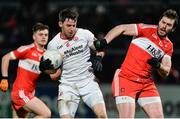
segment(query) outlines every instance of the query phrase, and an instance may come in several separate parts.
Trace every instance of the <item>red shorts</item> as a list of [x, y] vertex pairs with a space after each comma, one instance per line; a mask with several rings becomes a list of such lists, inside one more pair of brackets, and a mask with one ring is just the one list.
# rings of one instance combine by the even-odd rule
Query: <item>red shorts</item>
[[31, 92], [21, 89], [17, 90], [13, 90], [11, 93], [12, 106], [17, 110], [22, 107], [34, 97], [34, 95], [35, 91]]
[[144, 79], [145, 78], [138, 78], [136, 77], [128, 79], [126, 75], [125, 78], [123, 75], [119, 75], [120, 71], [120, 69], [116, 70], [112, 84], [112, 92], [114, 97], [119, 96], [129, 96], [135, 99], [135, 98], [148, 97], [152, 97], [159, 96], [158, 90], [157, 89], [155, 85], [153, 80], [148, 78]]

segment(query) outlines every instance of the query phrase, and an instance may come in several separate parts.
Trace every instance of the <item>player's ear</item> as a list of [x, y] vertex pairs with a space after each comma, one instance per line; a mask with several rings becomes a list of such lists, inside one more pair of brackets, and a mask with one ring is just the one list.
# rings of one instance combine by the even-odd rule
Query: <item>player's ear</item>
[[35, 38], [35, 34], [32, 35], [33, 40], [37, 39]]
[[60, 20], [58, 23], [59, 27], [62, 27], [62, 22]]
[[173, 32], [174, 32], [176, 28], [177, 27], [172, 27], [174, 28], [170, 31]]

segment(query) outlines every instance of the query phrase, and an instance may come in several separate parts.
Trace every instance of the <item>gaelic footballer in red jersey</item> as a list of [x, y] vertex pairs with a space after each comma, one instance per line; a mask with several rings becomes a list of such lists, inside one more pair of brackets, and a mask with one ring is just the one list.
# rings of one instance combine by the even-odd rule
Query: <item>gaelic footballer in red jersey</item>
[[120, 35], [127, 35], [132, 36], [136, 39], [133, 39], [130, 45], [124, 61], [120, 69], [115, 72], [114, 79], [112, 83], [113, 96], [115, 97], [116, 103], [120, 118], [134, 118], [135, 114], [135, 99], [139, 103], [149, 118], [163, 118], [164, 116], [160, 97], [157, 89], [152, 78], [152, 70], [156, 70], [162, 77], [166, 77], [169, 73], [171, 68], [171, 58], [173, 51], [173, 45], [168, 37], [169, 33], [174, 31], [178, 23], [178, 16], [175, 10], [170, 9], [165, 11], [160, 18], [158, 25], [136, 24], [125, 24], [119, 25], [110, 30], [104, 38], [104, 39], [94, 42], [96, 49], [102, 50], [109, 43], [115, 38]]
[[48, 26], [41, 23], [36, 23], [33, 27], [33, 36], [32, 36], [34, 41], [32, 44], [20, 47], [15, 50], [10, 52], [3, 56], [2, 60], [1, 69], [2, 76], [1, 85], [1, 90], [5, 92], [7, 91], [8, 87], [8, 73], [9, 63], [11, 60], [15, 60], [17, 59], [19, 60], [16, 79], [15, 80], [12, 87], [11, 96], [12, 104], [14, 112], [13, 113], [13, 117], [19, 117], [23, 118], [28, 117], [28, 112], [32, 112], [34, 113], [36, 117], [51, 117], [51, 112], [44, 102], [42, 101], [33, 94], [35, 94], [36, 82], [40, 73], [39, 66], [39, 64], [41, 57], [45, 51], [44, 46], [47, 44], [48, 40], [49, 32], [49, 28]]

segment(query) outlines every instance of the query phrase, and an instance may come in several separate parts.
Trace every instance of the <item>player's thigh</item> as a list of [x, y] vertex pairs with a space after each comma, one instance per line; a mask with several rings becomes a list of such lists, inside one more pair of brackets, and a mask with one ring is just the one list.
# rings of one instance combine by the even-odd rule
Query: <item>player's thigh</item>
[[20, 109], [28, 102], [34, 97], [34, 92], [29, 92], [25, 90], [21, 89], [19, 90], [12, 90], [11, 95], [12, 105], [15, 110], [19, 110]]
[[141, 92], [142, 93], [139, 93], [137, 102], [138, 102], [141, 107], [145, 106], [144, 105], [153, 103], [158, 102], [158, 103], [160, 102], [161, 104], [161, 100], [159, 94], [159, 93], [153, 81], [151, 80], [150, 80], [143, 84], [144, 87]]
[[31, 112], [35, 113], [37, 115], [42, 115], [46, 117], [50, 117], [51, 116], [51, 112], [49, 108], [47, 107], [45, 103], [38, 98], [36, 97], [33, 98], [24, 105], [23, 108], [28, 111]]
[[141, 91], [142, 87], [142, 84], [135, 76], [133, 80], [130, 80], [121, 76], [119, 76], [117, 75], [118, 71], [119, 70], [117, 70], [114, 76], [113, 82], [112, 85], [113, 95], [115, 98], [116, 105], [119, 113], [119, 117], [124, 118], [130, 118], [134, 117], [135, 113], [135, 100], [137, 93], [138, 93]]
[[78, 107], [79, 101], [78, 102], [76, 101], [72, 101], [61, 99], [62, 100], [58, 100], [58, 108], [59, 114], [61, 118], [73, 118], [75, 115]]
[[104, 106], [104, 99], [102, 93], [98, 84], [98, 83], [93, 80], [91, 80], [87, 85], [79, 89], [80, 93], [80, 95], [81, 95], [84, 102], [91, 108], [93, 108], [94, 105], [99, 104], [103, 104]]
[[164, 117], [163, 112], [162, 103], [160, 102], [152, 102], [154, 103], [150, 103], [143, 106], [143, 109], [148, 116], [148, 117], [153, 118], [163, 118]]
[[68, 116], [69, 115], [70, 117], [74, 117], [77, 110], [80, 99], [80, 98], [77, 88], [74, 88], [73, 85], [61, 84], [59, 86], [58, 102], [58, 108], [60, 117]]
[[135, 99], [129, 96], [118, 96], [114, 98], [116, 99], [115, 100], [119, 115], [120, 118], [133, 118], [135, 115]]
[[147, 81], [144, 85], [145, 89], [144, 87], [142, 93], [141, 92], [138, 98], [138, 101], [137, 101], [141, 107], [142, 107], [149, 117], [163, 117], [163, 112], [161, 100], [157, 89], [153, 81], [151, 80], [148, 81], [148, 78]]
[[128, 76], [124, 76], [123, 73], [122, 75], [120, 70], [117, 70], [115, 73], [114, 78], [112, 84], [112, 89], [113, 95], [114, 97], [119, 96], [128, 96], [134, 98], [136, 97], [137, 93], [141, 91], [143, 86], [143, 84], [141, 80], [138, 80], [140, 79], [136, 77], [132, 77], [132, 75], [130, 80]]
[[135, 102], [133, 103], [120, 103], [116, 104], [116, 105], [119, 115], [120, 118], [134, 118], [135, 114]]

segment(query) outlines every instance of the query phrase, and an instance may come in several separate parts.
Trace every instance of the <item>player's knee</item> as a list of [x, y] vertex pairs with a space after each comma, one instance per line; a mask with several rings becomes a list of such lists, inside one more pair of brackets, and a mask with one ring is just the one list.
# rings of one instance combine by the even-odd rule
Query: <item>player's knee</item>
[[107, 118], [107, 117], [106, 113], [100, 113], [100, 114], [96, 116], [99, 118]]
[[164, 115], [162, 114], [157, 114], [155, 118], [164, 118]]
[[74, 118], [68, 114], [63, 114], [65, 115], [61, 115], [60, 117], [65, 119], [66, 118]]
[[107, 113], [105, 111], [101, 111], [97, 113], [97, 117], [100, 118], [107, 118]]

